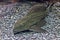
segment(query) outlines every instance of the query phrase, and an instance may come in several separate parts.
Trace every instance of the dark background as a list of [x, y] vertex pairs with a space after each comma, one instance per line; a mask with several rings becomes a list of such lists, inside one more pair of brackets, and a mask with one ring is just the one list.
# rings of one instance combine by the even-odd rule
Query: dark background
[[[30, 1], [41, 2], [48, 1], [50, 0], [18, 0], [18, 2]], [[11, 3], [11, 0], [0, 0], [0, 2], [9, 2], [10, 1]], [[17, 0], [12, 0], [15, 1]]]

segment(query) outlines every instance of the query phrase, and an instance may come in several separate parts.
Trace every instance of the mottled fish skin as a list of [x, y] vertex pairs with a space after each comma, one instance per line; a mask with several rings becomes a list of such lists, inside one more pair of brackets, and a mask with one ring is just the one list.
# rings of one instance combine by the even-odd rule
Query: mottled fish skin
[[[39, 4], [35, 5], [34, 5], [30, 10], [26, 16], [25, 15], [23, 19], [22, 17], [22, 19], [17, 21], [14, 26], [14, 31], [13, 29], [14, 33], [26, 30], [31, 30], [36, 32], [40, 32], [44, 31], [42, 32], [46, 31], [40, 28], [46, 24], [44, 23], [46, 23], [44, 19], [47, 15], [47, 12], [46, 7], [43, 6]], [[38, 28], [38, 29], [37, 30], [37, 28]]]

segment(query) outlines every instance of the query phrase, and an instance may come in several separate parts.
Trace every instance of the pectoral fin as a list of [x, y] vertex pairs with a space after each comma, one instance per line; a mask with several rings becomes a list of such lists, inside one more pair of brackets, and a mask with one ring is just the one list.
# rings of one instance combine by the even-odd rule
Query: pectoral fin
[[35, 32], [42, 33], [48, 32], [47, 31], [39, 27], [34, 27], [28, 30]]

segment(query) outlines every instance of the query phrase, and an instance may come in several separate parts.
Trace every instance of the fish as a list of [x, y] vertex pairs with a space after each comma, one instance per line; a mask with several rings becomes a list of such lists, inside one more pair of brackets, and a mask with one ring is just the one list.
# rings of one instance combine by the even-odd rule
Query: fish
[[21, 19], [17, 20], [17, 21], [14, 26], [13, 32], [15, 33], [20, 32], [25, 30], [29, 30], [34, 32], [38, 32], [41, 33], [39, 32], [45, 33], [47, 31], [41, 28], [42, 27], [46, 24], [46, 21], [44, 20], [48, 13], [47, 14], [47, 10], [46, 7], [42, 4], [43, 5], [39, 4], [35, 4], [37, 5], [32, 6], [29, 10], [28, 14]]

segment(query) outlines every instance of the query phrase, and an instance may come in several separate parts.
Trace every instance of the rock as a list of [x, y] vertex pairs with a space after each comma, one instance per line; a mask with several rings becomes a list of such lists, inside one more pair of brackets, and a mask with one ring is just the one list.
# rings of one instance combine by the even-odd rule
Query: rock
[[46, 7], [42, 6], [44, 5], [38, 4], [37, 6], [37, 4], [33, 6], [30, 10], [26, 16], [25, 15], [23, 19], [22, 17], [22, 19], [17, 21], [14, 26], [14, 31], [13, 29], [14, 33], [20, 32], [26, 30], [30, 30], [36, 32], [42, 32], [46, 31], [40, 28], [44, 25], [46, 24], [44, 23], [46, 23], [44, 19], [47, 15]]

